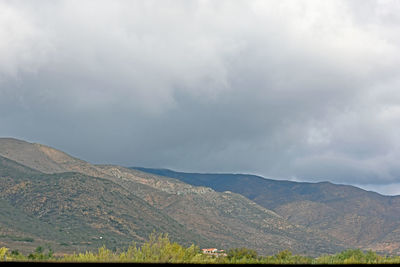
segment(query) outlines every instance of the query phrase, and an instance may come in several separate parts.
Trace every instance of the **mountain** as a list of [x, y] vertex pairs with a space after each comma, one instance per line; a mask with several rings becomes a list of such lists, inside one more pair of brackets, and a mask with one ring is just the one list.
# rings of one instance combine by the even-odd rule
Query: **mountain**
[[177, 172], [165, 169], [156, 169], [133, 167], [136, 169], [145, 172], [178, 179], [186, 183], [198, 186], [207, 186], [219, 192], [228, 190], [242, 195], [263, 207], [272, 210], [292, 223], [323, 232], [328, 236], [338, 239], [341, 245], [347, 247], [358, 247], [364, 249], [371, 249], [387, 253], [400, 253], [400, 196], [384, 196], [374, 192], [368, 191], [349, 185], [338, 185], [327, 182], [311, 183], [286, 181], [267, 179], [259, 176], [243, 174], [206, 174]]
[[217, 192], [207, 187], [195, 187], [177, 180], [144, 173], [120, 167], [101, 166], [111, 172], [118, 174], [121, 178], [134, 180], [150, 186], [157, 190], [158, 194], [142, 189], [135, 191], [144, 199], [156, 207], [170, 215], [189, 229], [219, 242], [223, 248], [240, 247], [249, 247], [264, 253], [276, 253], [284, 249], [289, 249], [297, 253], [318, 255], [322, 253], [328, 253], [342, 249], [337, 243], [335, 239], [328, 239], [320, 233], [300, 226], [289, 223], [285, 219], [273, 212], [260, 206], [239, 194], [228, 192]]
[[[205, 239], [188, 230], [169, 216], [164, 214], [124, 188], [106, 179], [89, 176], [81, 173], [71, 172], [52, 174], [46, 174], [33, 170], [8, 159], [0, 156], [0, 197], [2, 202], [7, 204], [2, 207], [2, 214], [12, 214], [0, 218], [0, 224], [10, 232], [15, 232], [14, 239], [26, 238], [46, 240], [65, 246], [68, 251], [75, 250], [81, 250], [96, 248], [104, 244], [111, 248], [127, 246], [133, 241], [140, 243], [144, 242], [152, 231], [156, 230], [170, 233], [172, 239], [186, 244], [197, 243], [204, 245], [209, 244]], [[4, 237], [9, 238], [10, 234], [3, 234]]]
[[47, 174], [69, 172], [75, 172], [84, 173], [91, 176], [99, 177], [105, 174], [98, 171], [96, 167], [89, 163], [69, 155], [56, 149], [37, 143], [30, 143], [25, 141], [12, 138], [0, 138], [0, 156], [10, 159], [30, 168]]
[[[47, 240], [70, 249], [79, 249], [96, 248], [103, 244], [114, 248], [124, 246], [133, 241], [140, 243], [153, 231], [168, 233], [172, 240], [188, 245], [195, 243], [202, 247], [210, 246], [228, 249], [232, 247], [247, 247], [255, 249], [264, 254], [276, 253], [284, 249], [289, 249], [296, 253], [312, 255], [337, 252], [344, 249], [335, 238], [327, 237], [320, 231], [292, 223], [277, 213], [261, 206], [239, 194], [231, 192], [218, 192], [206, 186], [194, 186], [176, 179], [163, 177], [113, 165], [94, 165], [47, 146], [29, 143], [21, 140], [0, 138], [0, 200], [5, 203], [5, 212], [11, 212], [16, 219], [20, 218], [21, 225], [13, 225], [4, 216], [0, 217], [0, 226], [4, 225], [8, 232], [14, 232], [17, 240], [27, 238]], [[5, 244], [10, 241], [9, 234], [3, 234], [0, 239]], [[38, 225], [36, 233], [32, 228], [27, 218]]]

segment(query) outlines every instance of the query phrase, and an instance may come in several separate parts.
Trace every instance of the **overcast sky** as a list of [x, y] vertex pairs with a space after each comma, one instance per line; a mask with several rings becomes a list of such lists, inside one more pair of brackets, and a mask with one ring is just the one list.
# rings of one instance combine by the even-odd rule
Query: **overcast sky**
[[235, 0], [228, 1], [152, 0], [132, 1], [71, 0], [13, 1], [0, 0], [0, 135], [48, 145], [92, 163], [109, 163], [127, 166], [160, 167], [192, 172], [229, 172], [258, 174], [268, 178], [302, 181], [326, 181], [355, 185], [386, 194], [400, 194], [400, 1], [338, 0], [267, 1]]

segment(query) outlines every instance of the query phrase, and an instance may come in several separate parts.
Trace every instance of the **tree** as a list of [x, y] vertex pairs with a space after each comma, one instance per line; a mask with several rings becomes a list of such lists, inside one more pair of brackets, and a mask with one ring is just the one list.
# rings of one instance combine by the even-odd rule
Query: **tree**
[[233, 259], [237, 260], [246, 259], [257, 259], [258, 255], [258, 253], [254, 250], [243, 247], [241, 248], [237, 248], [229, 249], [227, 255], [229, 260]]

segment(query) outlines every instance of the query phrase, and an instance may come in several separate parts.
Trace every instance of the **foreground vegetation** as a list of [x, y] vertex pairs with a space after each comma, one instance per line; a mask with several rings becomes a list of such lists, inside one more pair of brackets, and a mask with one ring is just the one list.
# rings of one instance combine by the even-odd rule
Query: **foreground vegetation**
[[285, 264], [340, 264], [363, 263], [373, 264], [386, 263], [400, 263], [400, 256], [383, 256], [371, 251], [365, 252], [358, 249], [347, 250], [333, 255], [325, 255], [315, 258], [298, 255], [293, 255], [290, 251], [285, 250], [271, 256], [259, 256], [255, 250], [244, 248], [239, 248], [231, 249], [223, 256], [207, 255], [203, 254], [198, 246], [192, 245], [189, 247], [184, 247], [175, 242], [171, 242], [167, 234], [161, 234], [157, 236], [153, 232], [150, 236], [148, 241], [138, 248], [134, 243], [125, 250], [117, 251], [112, 251], [104, 246], [98, 249], [96, 253], [88, 251], [84, 253], [72, 254], [60, 256], [55, 256], [50, 247], [39, 247], [33, 252], [27, 256], [22, 254], [15, 250], [11, 251], [4, 247], [0, 248], [0, 261], [42, 261], [65, 262], [125, 262], [148, 263], [219, 263], [223, 264], [230, 263], [238, 263]]

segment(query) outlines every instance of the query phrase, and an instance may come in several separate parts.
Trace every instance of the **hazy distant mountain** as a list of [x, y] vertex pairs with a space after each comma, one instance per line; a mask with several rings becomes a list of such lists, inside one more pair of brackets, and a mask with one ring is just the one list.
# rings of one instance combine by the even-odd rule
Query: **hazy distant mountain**
[[[15, 244], [21, 239], [47, 240], [66, 250], [93, 248], [105, 243], [110, 247], [126, 246], [131, 241], [141, 242], [153, 231], [168, 233], [172, 239], [186, 245], [195, 243], [201, 246], [213, 246], [227, 249], [233, 247], [247, 247], [255, 249], [262, 253], [275, 253], [284, 249], [289, 249], [296, 253], [313, 255], [336, 252], [344, 248], [333, 238], [328, 238], [320, 231], [293, 224], [274, 212], [261, 206], [239, 194], [228, 192], [217, 192], [208, 187], [191, 185], [180, 181], [112, 165], [93, 165], [52, 148], [38, 144], [32, 144], [17, 139], [0, 139], [0, 200], [6, 204], [0, 212], [11, 212], [20, 223], [15, 225], [10, 224], [9, 217], [0, 216], [0, 225], [8, 232], [0, 235], [0, 244]], [[31, 224], [37, 225], [36, 230], [32, 229]]]
[[328, 236], [339, 239], [342, 245], [348, 247], [357, 247], [377, 250], [388, 253], [400, 253], [400, 196], [384, 196], [377, 193], [346, 185], [338, 185], [327, 182], [313, 183], [285, 181], [266, 179], [255, 175], [237, 174], [205, 174], [176, 172], [165, 169], [153, 169], [136, 167], [135, 169], [154, 174], [175, 178], [187, 183], [198, 186], [206, 186], [220, 192], [228, 190], [242, 195], [262, 206], [272, 210], [292, 223], [297, 224], [324, 232]]

